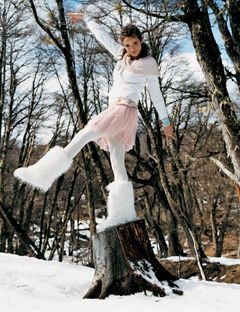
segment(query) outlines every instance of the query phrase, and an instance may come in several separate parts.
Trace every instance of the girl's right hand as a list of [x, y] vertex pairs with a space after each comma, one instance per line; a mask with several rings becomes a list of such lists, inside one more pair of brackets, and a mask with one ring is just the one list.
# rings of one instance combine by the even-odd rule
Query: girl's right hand
[[84, 20], [85, 13], [83, 12], [70, 12], [72, 13], [67, 13], [67, 15], [71, 24], [72, 22], [73, 24], [78, 22], [82, 20]]

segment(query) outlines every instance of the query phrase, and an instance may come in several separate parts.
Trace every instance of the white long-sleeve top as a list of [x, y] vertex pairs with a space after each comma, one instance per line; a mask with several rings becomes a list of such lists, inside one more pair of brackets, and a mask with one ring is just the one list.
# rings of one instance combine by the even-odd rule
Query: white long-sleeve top
[[168, 114], [160, 88], [158, 78], [159, 74], [158, 65], [156, 61], [153, 57], [149, 56], [136, 60], [132, 60], [125, 54], [123, 58], [122, 57], [123, 45], [115, 41], [102, 26], [97, 23], [90, 17], [86, 15], [85, 21], [90, 31], [101, 44], [113, 55], [117, 62], [113, 72], [113, 84], [109, 94], [109, 104], [113, 103], [119, 98], [124, 98], [133, 101], [137, 104], [146, 85], [151, 99], [158, 113], [161, 120], [168, 120]]

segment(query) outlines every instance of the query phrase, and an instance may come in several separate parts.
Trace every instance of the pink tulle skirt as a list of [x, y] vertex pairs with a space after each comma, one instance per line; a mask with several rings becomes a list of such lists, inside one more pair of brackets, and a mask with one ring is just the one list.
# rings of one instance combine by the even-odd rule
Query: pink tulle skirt
[[115, 102], [110, 104], [108, 108], [99, 114], [95, 116], [89, 121], [88, 125], [93, 131], [97, 131], [101, 133], [101, 138], [96, 141], [102, 149], [109, 151], [109, 140], [113, 139], [117, 140], [124, 145], [125, 151], [130, 150], [134, 146], [137, 128], [137, 107], [136, 103], [130, 100], [122, 98], [118, 98]]

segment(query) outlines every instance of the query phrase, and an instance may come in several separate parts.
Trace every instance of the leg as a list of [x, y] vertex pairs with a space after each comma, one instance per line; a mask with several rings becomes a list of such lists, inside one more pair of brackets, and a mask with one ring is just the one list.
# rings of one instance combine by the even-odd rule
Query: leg
[[88, 126], [82, 130], [81, 129], [73, 139], [64, 149], [58, 146], [56, 146], [49, 150], [38, 162], [31, 166], [23, 168], [19, 168], [14, 172], [14, 176], [18, 178], [24, 182], [45, 192], [49, 189], [54, 181], [71, 167], [72, 160], [76, 155], [83, 147], [87, 143], [100, 137], [100, 134], [92, 131]]
[[107, 186], [107, 189], [109, 192], [107, 205], [108, 215], [107, 219], [98, 226], [98, 231], [103, 231], [105, 228], [114, 226], [128, 222], [130, 222], [137, 219], [136, 213], [134, 205], [134, 198], [132, 182], [128, 181], [128, 177], [126, 169], [124, 162], [125, 154], [125, 150], [123, 145], [115, 139], [111, 139], [109, 142], [110, 158], [113, 171], [114, 175], [114, 182]]
[[93, 141], [97, 140], [101, 135], [99, 132], [93, 131], [87, 126], [81, 130], [77, 133], [69, 144], [64, 148], [64, 152], [68, 155], [69, 158], [74, 158], [85, 145], [90, 142]]
[[114, 175], [114, 180], [116, 181], [120, 180], [120, 181], [124, 180], [127, 181], [128, 179], [128, 177], [125, 165], [125, 150], [123, 144], [119, 142], [119, 141], [115, 139], [110, 139], [109, 142], [110, 159], [112, 168]]

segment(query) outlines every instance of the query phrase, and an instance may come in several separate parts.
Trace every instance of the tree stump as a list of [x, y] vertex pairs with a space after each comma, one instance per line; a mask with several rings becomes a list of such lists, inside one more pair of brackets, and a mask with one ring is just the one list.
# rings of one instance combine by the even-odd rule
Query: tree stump
[[116, 295], [128, 295], [144, 291], [151, 291], [153, 295], [162, 297], [171, 292], [181, 295], [183, 293], [174, 282], [178, 279], [165, 269], [158, 261], [153, 253], [147, 233], [144, 220], [140, 220], [109, 228], [93, 236], [92, 240], [93, 244], [93, 252], [95, 268], [95, 275], [91, 287], [83, 298], [96, 298], [103, 299], [111, 294]]

